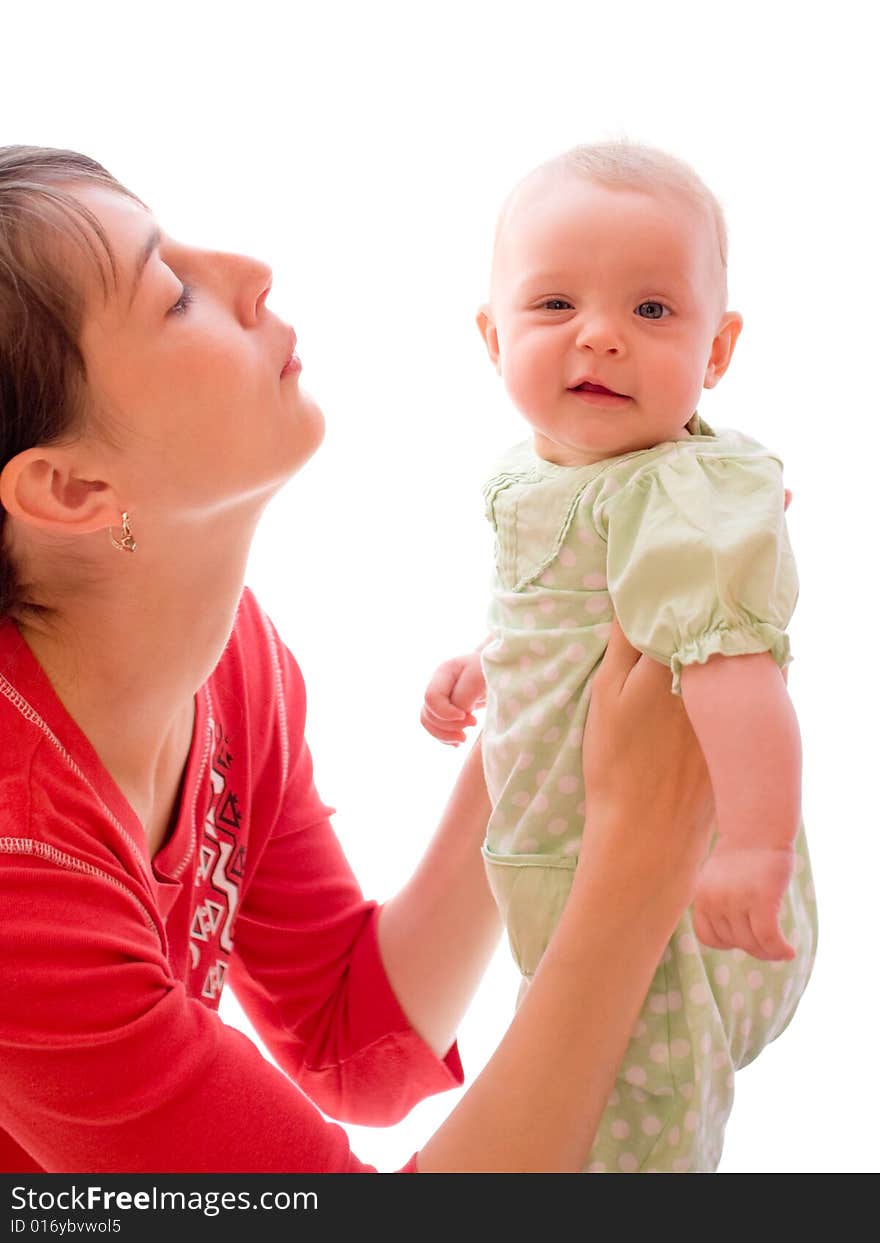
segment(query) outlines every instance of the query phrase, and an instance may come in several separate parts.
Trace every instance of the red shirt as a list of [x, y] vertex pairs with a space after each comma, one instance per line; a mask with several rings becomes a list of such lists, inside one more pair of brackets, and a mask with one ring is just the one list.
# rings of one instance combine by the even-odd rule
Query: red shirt
[[[0, 1170], [75, 1172], [307, 1172], [368, 1170], [351, 1154], [345, 1132], [318, 1112], [361, 1124], [391, 1125], [424, 1096], [462, 1083], [456, 1046], [441, 1063], [407, 1021], [387, 981], [376, 944], [377, 905], [363, 899], [313, 785], [311, 759], [304, 738], [305, 698], [301, 673], [250, 593], [244, 592], [229, 642], [215, 670], [197, 695], [195, 728], [176, 827], [150, 865], [144, 833], [133, 811], [60, 701], [12, 621], [0, 626]], [[215, 1013], [226, 979], [284, 1074]]]

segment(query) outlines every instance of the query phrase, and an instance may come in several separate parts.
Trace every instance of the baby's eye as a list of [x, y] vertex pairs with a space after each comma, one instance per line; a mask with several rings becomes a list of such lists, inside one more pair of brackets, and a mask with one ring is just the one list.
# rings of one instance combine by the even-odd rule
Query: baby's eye
[[636, 307], [636, 314], [643, 318], [650, 319], [659, 319], [670, 313], [668, 308], [661, 303], [656, 301], [645, 301]]
[[571, 305], [567, 300], [558, 298], [545, 299], [541, 304], [541, 309], [556, 311], [573, 309]]

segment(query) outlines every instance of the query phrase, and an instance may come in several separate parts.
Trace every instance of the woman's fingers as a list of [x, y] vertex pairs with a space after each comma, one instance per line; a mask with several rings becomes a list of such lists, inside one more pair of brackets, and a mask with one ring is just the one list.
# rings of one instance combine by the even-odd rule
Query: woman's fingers
[[594, 684], [597, 679], [604, 683], [609, 683], [621, 688], [640, 658], [640, 652], [630, 644], [625, 635], [616, 616], [612, 622], [607, 648], [600, 667], [594, 680]]

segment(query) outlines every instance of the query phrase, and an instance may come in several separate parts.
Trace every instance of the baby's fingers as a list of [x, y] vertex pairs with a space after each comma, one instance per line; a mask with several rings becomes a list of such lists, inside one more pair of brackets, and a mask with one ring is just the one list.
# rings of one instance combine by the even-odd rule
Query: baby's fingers
[[477, 724], [475, 718], [470, 714], [461, 715], [461, 719], [451, 720], [447, 717], [438, 716], [425, 705], [421, 708], [420, 721], [424, 729], [440, 741], [452, 745], [457, 745], [465, 740], [464, 728]]

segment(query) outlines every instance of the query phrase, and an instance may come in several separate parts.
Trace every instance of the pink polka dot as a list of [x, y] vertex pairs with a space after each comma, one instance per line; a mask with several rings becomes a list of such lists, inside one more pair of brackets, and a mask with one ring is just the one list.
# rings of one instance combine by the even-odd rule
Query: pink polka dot
[[728, 964], [720, 964], [714, 968], [714, 977], [716, 981], [720, 986], [724, 987], [730, 982], [730, 970]]
[[662, 1128], [661, 1120], [654, 1115], [648, 1115], [642, 1119], [641, 1127], [644, 1134], [648, 1136], [656, 1136]]
[[713, 1065], [715, 1069], [720, 1069], [726, 1065], [728, 1061], [728, 1055], [722, 1051], [716, 1051], [713, 1057]]
[[547, 810], [549, 803], [547, 796], [542, 793], [537, 793], [533, 801], [532, 806], [534, 811], [541, 813]]
[[689, 995], [690, 999], [693, 1003], [698, 1005], [703, 1004], [708, 1000], [708, 993], [705, 985], [701, 983], [697, 983], [690, 988]]
[[730, 1001], [731, 1008], [735, 1011], [742, 1010], [745, 1004], [745, 999], [743, 993], [737, 992], [731, 996]]
[[686, 1101], [692, 1099], [694, 1092], [694, 1085], [687, 1083], [680, 1086], [680, 1090], [681, 1094]]
[[528, 679], [523, 684], [522, 690], [526, 698], [533, 701], [538, 697], [539, 689], [536, 683], [532, 680]]
[[734, 960], [741, 963], [747, 956], [745, 951], [738, 947], [730, 951]]
[[553, 682], [557, 680], [559, 676], [559, 670], [557, 665], [551, 664], [546, 667], [543, 674], [544, 680], [548, 682]]
[[623, 1119], [618, 1118], [612, 1122], [610, 1128], [612, 1136], [618, 1140], [626, 1139], [630, 1133], [630, 1125]]
[[642, 1104], [648, 1099], [646, 1092], [639, 1087], [632, 1087], [631, 1092], [632, 1099], [637, 1103]]
[[647, 1025], [643, 1019], [639, 1019], [636, 1024], [633, 1030], [632, 1039], [639, 1039], [645, 1035], [647, 1031]]
[[620, 1170], [625, 1173], [634, 1173], [638, 1170], [639, 1164], [638, 1160], [634, 1154], [627, 1152], [623, 1152], [618, 1159], [618, 1165]]
[[602, 640], [606, 640], [609, 638], [611, 631], [611, 622], [603, 622], [593, 627], [593, 632], [596, 637]]
[[529, 640], [529, 647], [531, 651], [537, 655], [541, 656], [545, 654], [545, 645], [541, 640], [535, 639]]
[[661, 1065], [665, 1063], [667, 1059], [667, 1046], [663, 1043], [654, 1043], [649, 1050], [649, 1058], [656, 1064]]
[[512, 719], [519, 715], [521, 711], [521, 706], [518, 700], [511, 698], [505, 703], [505, 714], [508, 719]]
[[576, 814], [580, 816], [585, 816], [585, 800], [578, 803], [576, 810]]
[[773, 999], [768, 997], [763, 1000], [760, 1007], [760, 1014], [766, 1019], [771, 1018], [774, 1012], [774, 1003]]
[[680, 935], [677, 939], [678, 947], [683, 954], [691, 955], [697, 953], [697, 943], [695, 938], [691, 933], [687, 932]]
[[534, 756], [530, 753], [524, 752], [519, 755], [517, 762], [517, 766], [519, 770], [524, 770], [531, 766], [534, 760]]
[[584, 605], [585, 611], [592, 615], [598, 615], [603, 613], [607, 610], [608, 602], [604, 596], [591, 596], [586, 597]]
[[578, 531], [578, 538], [581, 543], [587, 546], [595, 544], [597, 539], [593, 532], [587, 529], [583, 528]]
[[681, 1133], [679, 1126], [676, 1125], [671, 1127], [667, 1133], [667, 1140], [669, 1147], [675, 1147], [680, 1143]]
[[684, 1119], [684, 1124], [685, 1130], [692, 1133], [696, 1131], [699, 1124], [699, 1116], [697, 1112], [692, 1110], [686, 1112]]
[[509, 672], [503, 672], [498, 680], [499, 689], [505, 689], [510, 685], [512, 678], [512, 674]]
[[560, 778], [558, 785], [560, 792], [567, 794], [572, 794], [579, 788], [579, 780], [575, 776], [567, 775]]
[[752, 1021], [750, 1017], [746, 1016], [742, 1021], [740, 1025], [740, 1032], [743, 1037], [747, 1039], [750, 1036], [752, 1028]]
[[688, 1157], [682, 1157], [673, 1159], [673, 1170], [677, 1173], [684, 1173], [689, 1171], [691, 1164], [691, 1159]]
[[563, 548], [559, 555], [559, 560], [562, 565], [568, 567], [574, 566], [577, 562], [577, 557], [573, 550], [569, 548]]
[[512, 797], [511, 802], [518, 807], [527, 807], [530, 801], [530, 795], [525, 791], [518, 791]]
[[606, 1173], [606, 1166], [603, 1162], [597, 1161], [593, 1161], [587, 1167], [587, 1173], [600, 1174]]
[[571, 629], [576, 628], [577, 624], [576, 620], [571, 617], [566, 617], [558, 622], [559, 627], [565, 629]]
[[539, 611], [545, 615], [552, 615], [555, 610], [556, 606], [555, 602], [550, 600], [545, 600], [540, 602], [539, 606]]
[[653, 994], [649, 1000], [649, 1007], [652, 1012], [656, 1014], [666, 1014], [668, 1005], [667, 999], [665, 994]]
[[566, 659], [573, 663], [576, 663], [584, 660], [587, 654], [586, 649], [582, 643], [572, 643], [566, 649], [565, 653]]
[[753, 970], [748, 973], [747, 981], [749, 988], [754, 991], [762, 987], [764, 983], [764, 978], [761, 972], [757, 970]]
[[676, 1012], [681, 1010], [683, 1002], [682, 996], [680, 992], [676, 990], [672, 990], [667, 993], [667, 1004], [670, 1012]]
[[567, 745], [570, 747], [580, 749], [583, 743], [583, 731], [579, 728], [575, 728], [569, 732], [567, 739]]
[[554, 817], [549, 822], [547, 826], [547, 832], [554, 836], [559, 836], [565, 833], [568, 828], [568, 823], [563, 817]]
[[555, 583], [555, 576], [551, 570], [547, 570], [541, 577], [539, 581], [548, 586], [553, 586]]
[[573, 841], [569, 842], [564, 846], [563, 853], [567, 856], [578, 856], [580, 844], [578, 840]]
[[542, 742], [547, 744], [551, 744], [557, 740], [561, 735], [561, 729], [557, 726], [553, 726], [543, 735]]
[[530, 612], [525, 612], [522, 619], [524, 626], [529, 629], [534, 629], [536, 625], [536, 618], [534, 613]]
[[590, 590], [604, 590], [607, 586], [607, 580], [605, 575], [601, 573], [591, 573], [583, 576], [583, 587]]
[[625, 1069], [623, 1077], [630, 1084], [639, 1087], [643, 1086], [647, 1081], [647, 1076], [646, 1072], [642, 1067], [636, 1066], [632, 1066]]
[[706, 1055], [710, 1052], [711, 1046], [711, 1037], [708, 1032], [704, 1032], [701, 1037], [700, 1042], [700, 1047], [703, 1054]]
[[543, 769], [536, 773], [535, 778], [536, 786], [542, 785], [547, 776], [547, 770]]
[[617, 1088], [614, 1088], [608, 1098], [608, 1105], [615, 1108], [620, 1102], [620, 1094]]
[[539, 843], [535, 838], [529, 837], [524, 837], [519, 842], [519, 853], [525, 854], [536, 853], [539, 848]]
[[687, 1056], [690, 1052], [690, 1044], [688, 1040], [681, 1038], [677, 1038], [672, 1041], [670, 1047], [671, 1054], [675, 1058], [682, 1058]]

